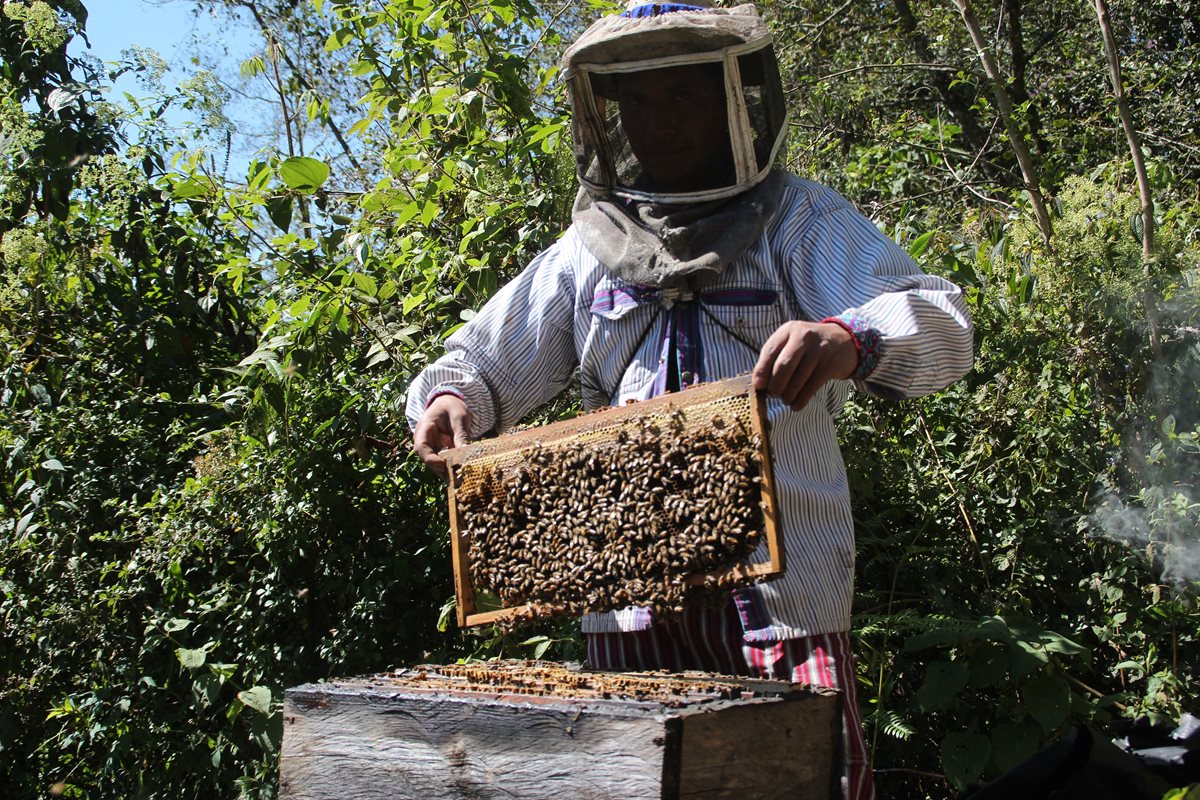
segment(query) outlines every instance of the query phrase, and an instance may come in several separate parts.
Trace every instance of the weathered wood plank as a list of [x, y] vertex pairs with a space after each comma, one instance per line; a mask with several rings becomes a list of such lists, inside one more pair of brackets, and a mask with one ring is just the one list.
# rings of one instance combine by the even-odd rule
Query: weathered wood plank
[[[703, 698], [701, 689], [680, 695], [668, 676], [635, 676], [640, 691], [660, 679], [664, 688], [658, 695], [623, 696], [609, 692], [621, 679], [601, 675], [582, 689], [569, 689], [561, 682], [563, 696], [552, 693], [517, 694], [478, 689], [479, 674], [471, 674], [474, 689], [446, 691], [447, 683], [413, 670], [404, 677], [388, 676], [298, 687], [286, 692], [281, 770], [282, 797], [294, 800], [409, 798], [424, 800], [683, 800], [745, 800], [831, 797], [840, 762], [840, 694], [780, 683], [714, 679], [713, 685], [735, 687], [720, 699]], [[539, 678], [555, 677], [542, 666]], [[559, 674], [590, 675], [563, 669]]]
[[686, 717], [683, 728], [679, 798], [690, 800], [714, 800], [718, 798], [739, 798], [743, 800], [791, 800], [840, 796], [840, 790], [833, 784], [839, 780], [840, 770], [833, 770], [833, 764], [840, 764], [840, 696], [836, 702], [816, 703], [789, 702], [733, 706], [717, 714], [692, 713]]
[[761, 465], [762, 489], [761, 499], [769, 557], [769, 561], [765, 564], [769, 569], [762, 572], [762, 576], [775, 576], [783, 573], [786, 568], [786, 555], [777, 515], [773, 466], [768, 426], [767, 395], [764, 390], [755, 389], [752, 383], [749, 389], [751, 402], [755, 412], [751, 418], [752, 426], [759, 439]]
[[322, 691], [289, 693], [285, 705], [285, 733], [282, 757], [282, 797], [311, 800], [354, 797], [363, 800], [412, 798], [421, 800], [503, 798], [575, 797], [585, 800], [607, 798], [660, 799], [666, 734], [664, 718], [642, 712], [629, 717], [588, 712], [582, 707], [512, 702], [473, 702], [457, 699], [402, 696], [374, 696], [366, 692], [327, 693]]

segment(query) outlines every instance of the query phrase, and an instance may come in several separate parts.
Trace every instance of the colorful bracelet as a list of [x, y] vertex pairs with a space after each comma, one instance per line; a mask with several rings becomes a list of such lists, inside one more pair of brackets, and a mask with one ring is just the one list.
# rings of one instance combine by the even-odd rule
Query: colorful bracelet
[[863, 380], [877, 368], [882, 342], [881, 334], [865, 320], [848, 311], [836, 317], [827, 317], [820, 322], [837, 324], [849, 333], [854, 341], [858, 357], [857, 367], [850, 377], [853, 380]]

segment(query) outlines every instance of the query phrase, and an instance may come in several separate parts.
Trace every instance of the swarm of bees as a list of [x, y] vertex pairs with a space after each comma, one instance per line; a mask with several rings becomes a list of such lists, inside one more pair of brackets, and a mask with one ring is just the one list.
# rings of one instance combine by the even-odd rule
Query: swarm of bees
[[503, 605], [541, 609], [535, 616], [605, 611], [635, 605], [649, 608], [659, 620], [680, 614], [685, 600], [720, 598], [745, 580], [722, 569], [749, 557], [762, 539], [764, 522], [761, 500], [761, 459], [758, 435], [738, 416], [713, 415], [700, 425], [676, 410], [664, 415], [635, 417], [602, 442], [567, 441], [548, 448], [534, 444], [515, 465], [463, 465], [457, 497], [461, 531], [468, 547], [472, 586], [496, 595]]

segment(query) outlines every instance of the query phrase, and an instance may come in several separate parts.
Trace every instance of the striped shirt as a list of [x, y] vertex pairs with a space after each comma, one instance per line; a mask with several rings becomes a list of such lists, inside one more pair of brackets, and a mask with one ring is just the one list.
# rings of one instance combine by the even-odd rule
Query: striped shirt
[[[943, 279], [922, 273], [907, 255], [836, 192], [810, 181], [789, 175], [780, 198], [780, 208], [755, 243], [715, 276], [696, 285], [690, 294], [631, 285], [613, 276], [586, 250], [573, 226], [485, 304], [480, 313], [446, 340], [446, 354], [419, 375], [408, 390], [407, 413], [413, 427], [432, 398], [448, 392], [462, 397], [473, 414], [473, 438], [507, 428], [558, 394], [579, 368], [584, 407], [590, 409], [650, 398], [668, 389], [668, 380], [683, 386], [745, 374], [754, 367], [762, 344], [785, 321], [836, 318], [880, 343], [870, 372], [852, 381], [831, 381], [798, 413], [772, 397], [768, 403], [777, 505], [789, 566], [784, 576], [739, 592], [736, 597], [747, 641], [775, 640], [849, 630], [854, 568], [854, 533], [846, 473], [838, 446], [834, 420], [852, 387], [887, 398], [913, 397], [939, 390], [963, 375], [972, 365], [972, 330], [959, 289]], [[630, 608], [584, 618], [584, 632], [642, 631], [651, 623], [647, 609]]]

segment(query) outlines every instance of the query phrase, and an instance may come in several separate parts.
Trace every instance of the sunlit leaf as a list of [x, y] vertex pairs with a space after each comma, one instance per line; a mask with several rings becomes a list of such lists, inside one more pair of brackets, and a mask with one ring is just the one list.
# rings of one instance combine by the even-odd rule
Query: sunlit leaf
[[303, 191], [316, 189], [323, 185], [330, 175], [329, 167], [324, 163], [316, 159], [305, 157], [294, 156], [286, 159], [279, 165], [279, 174], [284, 183], [290, 188]]
[[909, 247], [909, 255], [913, 258], [919, 258], [925, 252], [928, 247], [933, 235], [934, 231], [928, 231], [916, 239]]
[[272, 700], [272, 694], [269, 687], [258, 685], [246, 690], [238, 692], [237, 696], [239, 700], [247, 706], [261, 713], [266, 714], [270, 713]]
[[176, 653], [178, 659], [183, 666], [189, 669], [196, 669], [204, 665], [207, 657], [207, 653], [205, 649], [201, 648], [197, 649], [177, 648]]
[[47, 98], [47, 105], [51, 111], [57, 113], [84, 95], [88, 90], [87, 86], [77, 83], [70, 83], [59, 86], [52, 90]]

